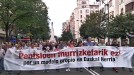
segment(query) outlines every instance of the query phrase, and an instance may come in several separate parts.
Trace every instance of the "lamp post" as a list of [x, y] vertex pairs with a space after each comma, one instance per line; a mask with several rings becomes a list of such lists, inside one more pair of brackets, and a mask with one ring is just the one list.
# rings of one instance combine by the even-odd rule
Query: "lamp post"
[[[106, 3], [102, 0], [95, 0], [98, 2], [102, 1], [102, 2], [107, 8], [108, 14], [107, 12], [108, 16], [108, 20], [107, 18], [108, 22], [108, 26], [109, 24], [109, 12], [110, 14], [109, 9], [109, 3], [108, 2]], [[108, 42], [110, 40], [109, 36], [108, 38]], [[108, 29], [107, 28], [107, 30], [108, 30]], [[108, 33], [107, 32], [107, 34], [108, 34]]]
[[71, 30], [73, 30], [69, 21], [69, 31], [71, 34], [74, 40], [73, 31]]
[[79, 21], [81, 20], [76, 20], [78, 23], [78, 31], [74, 31], [77, 32], [78, 36], [77, 42], [80, 38], [80, 28]]

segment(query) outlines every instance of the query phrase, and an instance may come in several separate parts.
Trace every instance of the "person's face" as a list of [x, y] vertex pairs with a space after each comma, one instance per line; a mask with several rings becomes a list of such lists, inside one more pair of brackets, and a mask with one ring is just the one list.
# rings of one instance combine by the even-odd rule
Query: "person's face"
[[18, 49], [20, 46], [21, 45], [17, 44], [14, 46]]
[[104, 44], [106, 42], [104, 41], [106, 40], [102, 39], [101, 38], [100, 43]]
[[25, 45], [24, 41], [23, 43], [22, 41], [22, 46]]
[[47, 41], [46, 45], [50, 45], [49, 41], [48, 43]]
[[117, 40], [113, 40], [114, 43], [117, 43]]
[[90, 37], [89, 36], [88, 41], [92, 41], [92, 38]]
[[36, 46], [33, 44], [31, 44], [32, 49], [34, 47]]
[[55, 43], [50, 44], [54, 47], [55, 45]]
[[42, 45], [46, 45], [46, 42], [43, 42]]
[[35, 47], [38, 47], [38, 44], [36, 42]]
[[79, 45], [79, 46], [83, 46], [83, 45], [82, 41]]
[[69, 43], [74, 44], [74, 42], [72, 41]]
[[7, 46], [10, 48], [13, 46], [10, 44]]
[[126, 40], [125, 39], [124, 43], [128, 44], [128, 41]]
[[60, 41], [60, 45], [61, 44], [64, 42]]
[[32, 44], [27, 44], [28, 47], [32, 46], [30, 45]]

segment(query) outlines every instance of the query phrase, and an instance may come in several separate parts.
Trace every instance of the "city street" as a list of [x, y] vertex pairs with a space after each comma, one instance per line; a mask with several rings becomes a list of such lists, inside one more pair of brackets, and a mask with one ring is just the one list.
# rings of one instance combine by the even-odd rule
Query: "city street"
[[[31, 73], [32, 72], [21, 72], [21, 74], [19, 75], [134, 75], [134, 72], [128, 72], [130, 71], [128, 69], [122, 70], [124, 69], [119, 69], [119, 72], [117, 73], [115, 72], [111, 69], [105, 68], [104, 70], [106, 71], [100, 72], [102, 71], [98, 68], [95, 68], [95, 70], [88, 70], [83, 68], [83, 72], [76, 71], [76, 69], [71, 69], [71, 71], [70, 72], [66, 72], [65, 69], [60, 70], [60, 72], [56, 72], [55, 70], [52, 70], [48, 72], [39, 71], [35, 71]], [[7, 72], [4, 72], [0, 75], [17, 75], [17, 72], [13, 72], [12, 74], [7, 74]], [[134, 71], [134, 67], [133, 70]]]
[[134, 0], [0, 0], [0, 75], [134, 75]]

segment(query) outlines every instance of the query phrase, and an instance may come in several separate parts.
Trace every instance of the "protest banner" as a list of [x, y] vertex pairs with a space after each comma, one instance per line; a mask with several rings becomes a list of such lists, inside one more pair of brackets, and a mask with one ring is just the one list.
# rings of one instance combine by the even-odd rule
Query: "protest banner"
[[78, 47], [62, 49], [58, 51], [45, 52], [41, 50], [32, 50], [26, 49], [17, 51], [13, 49], [9, 49], [6, 54], [4, 58], [4, 64], [5, 70], [38, 70], [51, 69], [68, 68], [66, 67], [72, 68], [89, 67], [121, 67], [132, 68], [131, 61], [131, 59], [134, 53], [134, 47], [121, 47], [103, 46], [85, 46], [83, 47]]

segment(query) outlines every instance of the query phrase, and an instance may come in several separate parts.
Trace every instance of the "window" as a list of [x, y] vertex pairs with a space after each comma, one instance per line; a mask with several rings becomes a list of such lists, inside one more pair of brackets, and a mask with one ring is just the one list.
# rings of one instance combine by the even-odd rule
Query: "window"
[[125, 6], [126, 11], [125, 9], [125, 12], [130, 12], [134, 10], [134, 2], [132, 2], [128, 4]]
[[121, 0], [121, 3], [125, 2], [123, 1], [125, 0]]
[[110, 0], [109, 2], [109, 6], [110, 8], [113, 4], [112, 5], [112, 0]]
[[89, 10], [87, 8], [86, 13], [89, 13]]
[[110, 12], [113, 14], [110, 15], [114, 16], [114, 11]]
[[95, 11], [91, 10], [90, 13], [93, 13]]
[[86, 1], [82, 1], [82, 4], [86, 4]]
[[82, 6], [83, 9], [85, 6]]
[[82, 23], [82, 20], [81, 21]]
[[121, 10], [121, 14], [123, 14], [123, 7]]
[[101, 3], [104, 4], [105, 0], [101, 0]]
[[80, 10], [80, 13], [82, 13], [82, 10]]
[[95, 9], [98, 9], [98, 6], [96, 6]]
[[96, 12], [97, 13], [99, 13], [98, 9]]
[[90, 9], [93, 9], [93, 6], [90, 6]]
[[80, 15], [80, 18], [82, 18], [82, 15]]
[[103, 9], [102, 7], [101, 12], [104, 13], [104, 8]]
[[88, 15], [86, 15], [86, 18], [90, 16]]
[[86, 8], [86, 6], [82, 6], [82, 8]]

